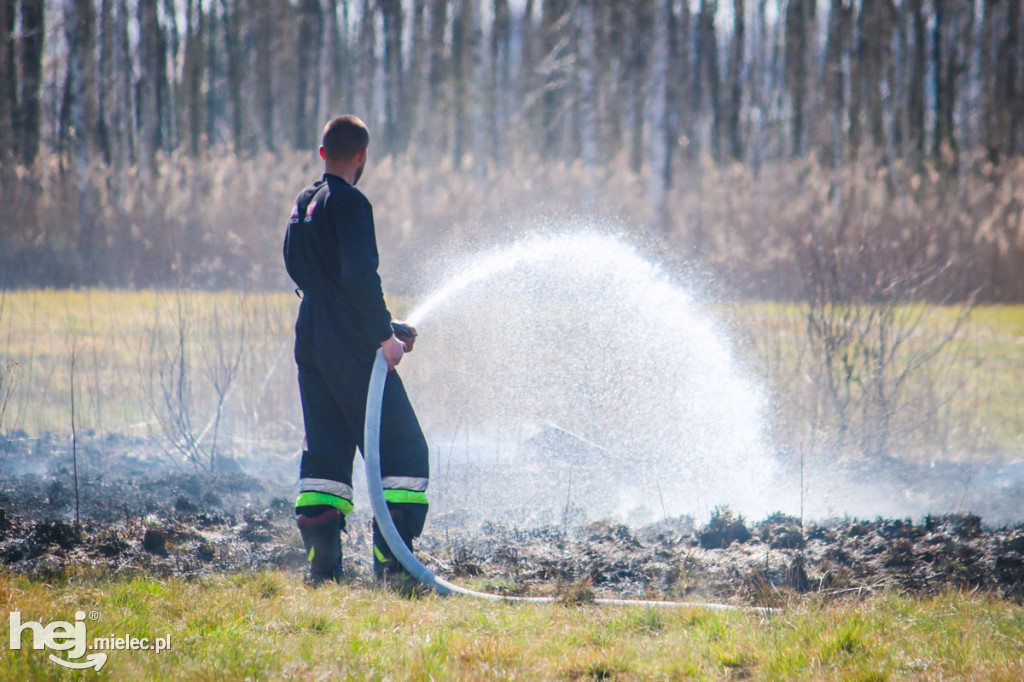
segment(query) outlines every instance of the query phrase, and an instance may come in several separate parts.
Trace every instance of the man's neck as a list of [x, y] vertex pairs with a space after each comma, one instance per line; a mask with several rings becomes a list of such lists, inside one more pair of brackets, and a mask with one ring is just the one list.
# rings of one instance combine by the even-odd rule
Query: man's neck
[[328, 174], [336, 176], [342, 179], [350, 185], [353, 185], [355, 180], [356, 168], [347, 164], [325, 164], [325, 174]]

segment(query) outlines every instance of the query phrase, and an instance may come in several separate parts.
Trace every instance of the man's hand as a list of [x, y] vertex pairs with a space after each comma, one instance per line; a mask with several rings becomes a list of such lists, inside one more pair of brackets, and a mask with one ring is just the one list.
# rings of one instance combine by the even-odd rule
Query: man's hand
[[388, 366], [389, 371], [394, 370], [401, 361], [406, 349], [405, 345], [393, 334], [391, 337], [381, 343]]
[[416, 329], [408, 324], [396, 321], [392, 321], [392, 326], [395, 335], [405, 346], [405, 352], [412, 352], [416, 338], [418, 334]]

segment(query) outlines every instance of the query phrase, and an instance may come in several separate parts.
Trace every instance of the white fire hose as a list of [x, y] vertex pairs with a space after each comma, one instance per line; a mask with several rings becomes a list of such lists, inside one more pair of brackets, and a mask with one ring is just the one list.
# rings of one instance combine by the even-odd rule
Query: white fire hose
[[[419, 561], [402, 539], [392, 519], [385, 500], [380, 467], [380, 433], [382, 402], [388, 368], [383, 349], [379, 349], [372, 369], [367, 396], [364, 429], [364, 455], [368, 495], [377, 524], [390, 550], [411, 576], [441, 595], [457, 594], [497, 601], [548, 603], [557, 601], [556, 597], [529, 597], [497, 595], [466, 589], [437, 576]], [[599, 598], [594, 603], [627, 606], [668, 607], [694, 607], [722, 611], [743, 608], [724, 604], [675, 602], [671, 601]], [[749, 607], [752, 612], [770, 613], [773, 609], [760, 607]]]

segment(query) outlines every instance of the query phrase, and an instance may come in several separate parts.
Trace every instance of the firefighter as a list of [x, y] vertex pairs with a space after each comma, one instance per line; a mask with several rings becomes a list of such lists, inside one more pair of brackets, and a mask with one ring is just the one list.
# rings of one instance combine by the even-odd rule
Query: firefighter
[[[296, 520], [310, 564], [309, 580], [314, 584], [341, 578], [341, 532], [345, 530], [346, 516], [352, 509], [352, 471], [355, 448], [362, 448], [366, 394], [376, 351], [382, 347], [389, 369], [384, 389], [380, 436], [380, 462], [385, 497], [397, 529], [409, 548], [422, 531], [428, 508], [428, 447], [412, 406], [395, 367], [413, 347], [417, 330], [393, 321], [383, 298], [371, 202], [355, 187], [366, 165], [369, 131], [358, 117], [347, 115], [334, 118], [325, 126], [319, 152], [326, 172], [298, 195], [289, 220], [284, 243], [284, 262], [301, 298], [296, 324], [295, 356], [306, 437], [300, 465], [299, 493], [295, 506]], [[378, 582], [409, 579], [389, 549], [374, 519], [373, 526], [374, 575]]]

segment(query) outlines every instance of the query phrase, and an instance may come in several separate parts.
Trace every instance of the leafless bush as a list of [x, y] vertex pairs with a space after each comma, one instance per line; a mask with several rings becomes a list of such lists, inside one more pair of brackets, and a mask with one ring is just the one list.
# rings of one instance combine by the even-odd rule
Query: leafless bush
[[296, 421], [298, 401], [292, 356], [294, 308], [299, 301], [293, 297], [276, 297], [254, 296], [244, 308], [246, 335], [245, 350], [236, 381], [235, 403], [242, 417], [241, 445], [250, 456], [258, 449], [264, 455], [268, 447], [276, 447], [279, 451], [292, 446], [301, 439], [301, 423]]
[[806, 299], [806, 331], [813, 353], [810, 369], [819, 405], [819, 422], [831, 430], [840, 451], [850, 444], [863, 454], [877, 456], [888, 454], [894, 437], [920, 420], [920, 410], [935, 410], [941, 398], [929, 406], [907, 398], [905, 391], [908, 380], [948, 347], [961, 331], [974, 304], [976, 291], [967, 296], [952, 319], [937, 313], [938, 307], [928, 302], [948, 303], [949, 295], [942, 297], [942, 279], [948, 275], [953, 261], [933, 248], [935, 240], [928, 230], [911, 225], [895, 228], [861, 215], [850, 221], [849, 212], [837, 199], [838, 207], [830, 216], [836, 220], [817, 222], [798, 235], [795, 251], [801, 267]]
[[[6, 413], [18, 381], [18, 364], [12, 360], [0, 356], [0, 434], [3, 434]], [[6, 299], [6, 289], [0, 293], [0, 321], [2, 321]]]
[[0, 434], [3, 434], [6, 413], [18, 381], [18, 365], [13, 361], [0, 358]]
[[[196, 468], [211, 471], [217, 466], [221, 445], [221, 430], [226, 403], [232, 394], [241, 363], [246, 339], [244, 315], [226, 315], [221, 303], [215, 299], [211, 309], [200, 310], [193, 299], [179, 290], [175, 296], [172, 312], [171, 336], [167, 338], [163, 335], [159, 305], [154, 311], [154, 321], [149, 330], [147, 352], [140, 354], [140, 374], [146, 382], [149, 406], [162, 434], [166, 453], [179, 455]], [[236, 304], [244, 309], [244, 297], [240, 297]]]
[[200, 434], [198, 440], [202, 441], [212, 428], [212, 434], [208, 451], [209, 468], [214, 469], [216, 462], [218, 440], [226, 402], [234, 388], [246, 341], [245, 308], [245, 299], [243, 295], [238, 302], [239, 310], [236, 319], [242, 322], [234, 333], [230, 333], [222, 316], [220, 307], [215, 301], [213, 309], [212, 323], [204, 340], [200, 342], [200, 355], [203, 374], [216, 397], [216, 405], [212, 419]]
[[78, 359], [77, 341], [72, 338], [69, 342], [69, 386], [70, 408], [70, 420], [72, 439], [73, 482], [75, 497], [75, 525], [77, 531], [80, 527], [80, 498], [78, 464], [76, 409], [76, 370]]

